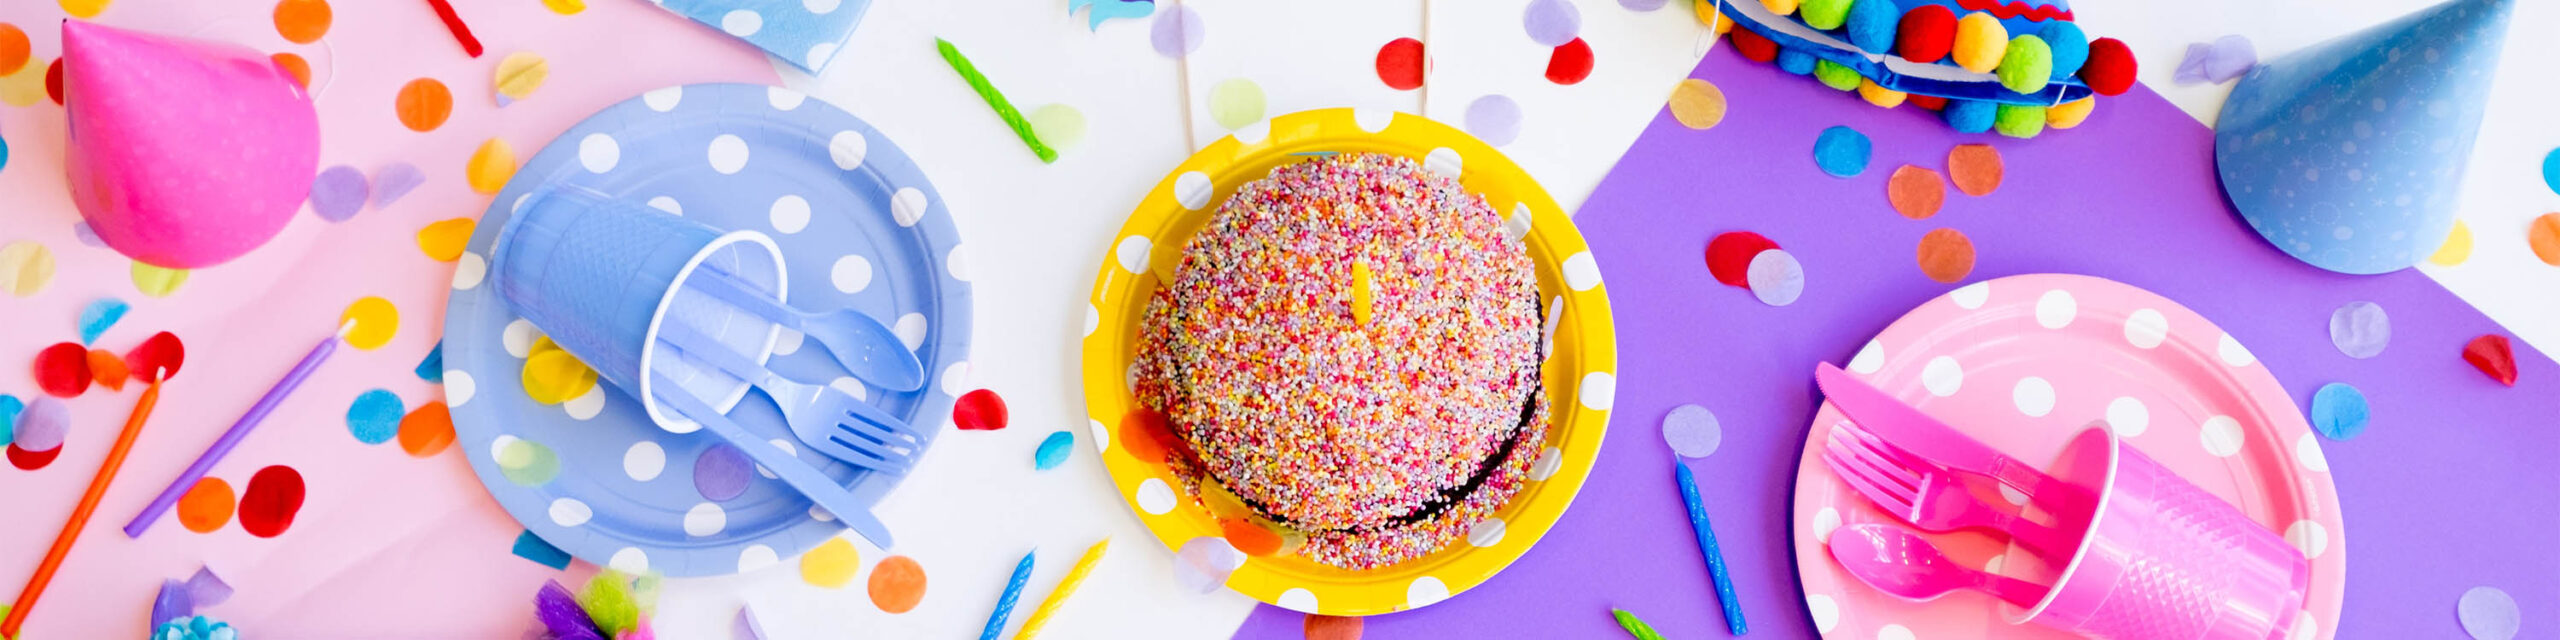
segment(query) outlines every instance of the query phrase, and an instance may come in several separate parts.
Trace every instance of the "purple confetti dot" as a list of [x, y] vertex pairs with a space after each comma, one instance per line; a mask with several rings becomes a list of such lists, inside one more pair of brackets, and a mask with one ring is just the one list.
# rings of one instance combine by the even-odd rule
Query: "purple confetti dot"
[[85, 220], [74, 224], [74, 234], [82, 244], [92, 247], [105, 247], [106, 245], [103, 240]]
[[2211, 55], [2211, 46], [2205, 43], [2192, 43], [2187, 47], [2181, 60], [2173, 75], [2173, 82], [2178, 85], [2190, 85], [2208, 82], [2207, 60]]
[[2391, 329], [2388, 317], [2383, 308], [2373, 302], [2357, 301], [2342, 306], [2334, 311], [2329, 323], [2329, 330], [2333, 343], [2339, 351], [2352, 358], [2365, 359], [2379, 355], [2387, 346], [2391, 337]]
[[2475, 640], [2510, 640], [2519, 634], [2521, 623], [2521, 613], [2513, 597], [2499, 588], [2483, 586], [2469, 589], [2461, 597], [2458, 604], [2458, 616], [2462, 626]]
[[1626, 9], [1643, 12], [1656, 10], [1666, 5], [1667, 0], [1619, 0], [1619, 4]]
[[1528, 5], [1523, 18], [1523, 25], [1530, 39], [1543, 47], [1560, 47], [1578, 37], [1581, 19], [1578, 9], [1567, 0], [1534, 0]]
[[1243, 565], [1247, 557], [1223, 538], [1212, 536], [1194, 537], [1184, 544], [1177, 554], [1175, 566], [1175, 576], [1178, 583], [1199, 593], [1210, 593], [1222, 588], [1232, 571]]
[[697, 457], [693, 472], [694, 486], [704, 498], [713, 501], [725, 501], [742, 495], [748, 486], [753, 465], [743, 451], [729, 444], [719, 444], [705, 450]]
[[1804, 286], [1804, 274], [1800, 263], [1793, 256], [1782, 250], [1770, 249], [1757, 254], [1747, 266], [1746, 279], [1749, 288], [1760, 301], [1771, 306], [1784, 306], [1794, 303], [1800, 296]]
[[2207, 78], [2216, 83], [2224, 82], [2238, 77], [2256, 65], [2258, 58], [2251, 41], [2244, 36], [2234, 34], [2223, 36], [2214, 42], [2204, 63], [2204, 71]]
[[425, 182], [425, 177], [422, 171], [414, 165], [405, 162], [388, 165], [377, 171], [373, 179], [373, 206], [377, 209], [385, 209]]
[[1204, 25], [1196, 12], [1177, 4], [1162, 7], [1157, 13], [1150, 28], [1152, 45], [1156, 52], [1166, 57], [1179, 59], [1196, 50], [1203, 44]]
[[1465, 127], [1469, 132], [1493, 146], [1504, 146], [1516, 140], [1520, 132], [1523, 117], [1521, 108], [1515, 100], [1500, 94], [1481, 96], [1470, 104], [1464, 116]]
[[1720, 446], [1722, 434], [1720, 423], [1712, 412], [1699, 405], [1687, 404], [1674, 408], [1662, 421], [1663, 436], [1677, 456], [1688, 458], [1702, 458], [1713, 454]]
[[14, 446], [26, 452], [42, 452], [52, 450], [62, 445], [66, 437], [70, 420], [70, 414], [67, 405], [50, 396], [43, 396], [29, 402], [19, 417], [14, 433]]
[[192, 600], [198, 605], [204, 607], [216, 606], [228, 600], [234, 594], [234, 589], [225, 581], [211, 571], [209, 567], [200, 567], [198, 571], [185, 583]]
[[368, 190], [365, 176], [357, 169], [343, 164], [323, 170], [314, 180], [310, 189], [309, 202], [314, 212], [324, 219], [333, 222], [342, 222], [355, 216], [365, 204]]

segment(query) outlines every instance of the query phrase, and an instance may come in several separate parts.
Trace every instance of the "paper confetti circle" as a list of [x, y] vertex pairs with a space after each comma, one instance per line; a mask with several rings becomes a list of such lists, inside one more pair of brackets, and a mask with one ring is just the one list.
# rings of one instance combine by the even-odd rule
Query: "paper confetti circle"
[[32, 241], [17, 241], [0, 247], [0, 288], [17, 297], [28, 297], [40, 292], [49, 284], [56, 270], [56, 261], [51, 251], [43, 245]]
[[91, 349], [86, 355], [87, 366], [95, 383], [111, 390], [121, 390], [131, 373], [127, 368], [125, 362], [117, 355], [104, 349]]
[[1550, 47], [1560, 46], [1578, 37], [1581, 21], [1581, 17], [1577, 8], [1566, 0], [1532, 0], [1525, 9], [1523, 17], [1523, 27], [1531, 40], [1542, 46]]
[[1413, 38], [1401, 37], [1390, 41], [1380, 48], [1373, 64], [1378, 77], [1387, 87], [1400, 91], [1416, 90], [1424, 84], [1428, 66], [1425, 44]]
[[122, 358], [135, 374], [147, 381], [158, 375], [174, 376], [183, 366], [185, 358], [184, 344], [175, 334], [164, 331], [156, 333], [125, 353]]
[[2511, 595], [2498, 588], [2482, 586], [2469, 589], [2460, 597], [2457, 607], [2458, 618], [2465, 631], [2475, 640], [2512, 640], [2521, 630], [2521, 612]]
[[693, 470], [693, 479], [696, 490], [705, 500], [726, 501], [737, 497], [746, 491], [752, 478], [750, 471], [755, 467], [743, 451], [730, 444], [720, 443], [705, 449], [697, 457]]
[[304, 501], [305, 485], [302, 476], [293, 468], [281, 465], [264, 467], [254, 474], [243, 492], [238, 505], [238, 518], [243, 529], [253, 535], [264, 538], [272, 538], [285, 532], [290, 526]]
[[833, 537], [802, 555], [800, 562], [800, 570], [803, 581], [813, 586], [829, 589], [839, 589], [850, 583], [860, 569], [858, 549], [841, 537]]
[[447, 219], [428, 224], [416, 234], [416, 240], [421, 251], [431, 259], [443, 262], [452, 262], [459, 259], [476, 227], [476, 219], [464, 217]]
[[1364, 633], [1364, 618], [1356, 616], [1331, 616], [1316, 614], [1307, 614], [1302, 623], [1302, 635], [1307, 640], [1360, 640]]
[[473, 191], [486, 195], [493, 195], [503, 187], [516, 169], [515, 155], [510, 145], [502, 139], [491, 138], [478, 147], [468, 160], [466, 167], [466, 179]]
[[2560, 266], [2560, 213], [2546, 213], [2534, 219], [2530, 224], [2528, 234], [2528, 243], [2534, 255], [2544, 263], [2554, 266]]
[[348, 345], [365, 350], [377, 349], [390, 341], [397, 332], [399, 325], [399, 311], [388, 301], [380, 297], [368, 296], [351, 303], [342, 313], [341, 323], [352, 322], [356, 324], [344, 337]]
[[1588, 78], [1594, 67], [1594, 56], [1588, 43], [1582, 39], [1576, 38], [1552, 50], [1544, 75], [1549, 81], [1561, 85], [1575, 85]]
[[1087, 134], [1087, 121], [1085, 115], [1073, 106], [1062, 104], [1048, 104], [1035, 109], [1026, 116], [1038, 138], [1045, 144], [1060, 151], [1066, 151], [1079, 145]]
[[272, 14], [273, 21], [278, 33], [287, 40], [299, 44], [309, 44], [318, 40], [326, 34], [332, 24], [332, 10], [326, 0], [281, 0], [275, 7]]
[[1520, 105], [1510, 97], [1498, 94], [1481, 96], [1469, 104], [1464, 117], [1466, 131], [1496, 147], [1507, 145], [1516, 140], [1521, 130], [1522, 114]]
[[33, 373], [39, 388], [55, 397], [75, 397], [85, 392], [92, 383], [93, 377], [88, 366], [87, 355], [88, 349], [75, 341], [55, 344], [39, 351], [33, 363]]
[[1723, 434], [1718, 420], [1712, 412], [1696, 404], [1685, 404], [1671, 410], [1662, 421], [1663, 436], [1675, 454], [1684, 458], [1702, 458], [1713, 454], [1719, 448]]
[[1725, 95], [1717, 86], [1703, 79], [1690, 78], [1683, 80], [1675, 86], [1668, 103], [1668, 109], [1677, 121], [1688, 128], [1702, 130], [1714, 127], [1724, 118], [1728, 107]]
[[549, 405], [557, 405], [584, 395], [596, 386], [597, 374], [593, 369], [564, 350], [554, 347], [545, 349], [538, 348], [527, 357], [520, 375], [520, 383], [528, 397], [538, 403]]
[[1035, 470], [1046, 470], [1054, 468], [1063, 463], [1072, 452], [1074, 437], [1071, 431], [1062, 430], [1052, 433], [1044, 439], [1035, 451], [1034, 462]]
[[331, 222], [341, 222], [352, 218], [360, 212], [368, 199], [369, 186], [365, 175], [353, 167], [339, 164], [323, 170], [314, 179], [309, 192], [309, 203], [314, 213]]
[[548, 483], [559, 474], [560, 462], [555, 452], [545, 445], [520, 438], [506, 437], [492, 443], [497, 446], [493, 459], [508, 480], [521, 486], [540, 486]]
[[130, 267], [130, 277], [138, 292], [147, 297], [156, 298], [165, 298], [175, 293], [187, 280], [190, 274], [190, 270], [166, 268], [135, 261]]
[[1960, 192], [1977, 197], [1990, 194], [2000, 186], [2004, 175], [2004, 165], [2002, 157], [1995, 147], [1981, 143], [1955, 146], [1949, 153], [1947, 164], [1949, 176]]
[[1263, 119], [1266, 107], [1266, 97], [1262, 88], [1252, 80], [1244, 78], [1232, 78], [1214, 85], [1208, 97], [1207, 105], [1213, 120], [1225, 129], [1232, 130], [1240, 129]]
[[1859, 175], [1866, 169], [1872, 154], [1872, 142], [1866, 135], [1846, 126], [1834, 126], [1826, 129], [1818, 136], [1813, 152], [1815, 161], [1824, 172], [1835, 177], [1847, 178]]
[[15, 426], [13, 447], [31, 452], [44, 452], [53, 451], [63, 445], [66, 439], [71, 420], [68, 405], [52, 397], [37, 397], [24, 408], [19, 415]]
[[542, 86], [547, 79], [549, 70], [547, 59], [540, 55], [529, 51], [519, 51], [506, 56], [497, 65], [493, 79], [493, 88], [501, 107], [513, 101], [526, 98]]
[[26, 405], [21, 400], [14, 396], [6, 394], [0, 394], [0, 446], [5, 446], [13, 443], [15, 435], [14, 430], [19, 416], [23, 411]]
[[13, 24], [0, 21], [0, 75], [13, 74], [25, 66], [31, 59], [31, 43], [24, 31]]
[[345, 417], [349, 431], [358, 441], [368, 445], [380, 444], [398, 436], [400, 422], [406, 410], [400, 398], [394, 393], [384, 389], [372, 389], [358, 395], [349, 408]]
[[270, 56], [271, 60], [295, 79], [296, 83], [304, 88], [309, 90], [312, 74], [312, 70], [308, 60], [299, 55], [289, 52], [278, 52]]
[[410, 412], [402, 418], [398, 427], [398, 440], [403, 450], [413, 457], [432, 457], [454, 443], [455, 435], [448, 406], [444, 402], [431, 401]]
[[1745, 231], [1720, 233], [1708, 243], [1704, 257], [1711, 275], [1719, 282], [1731, 286], [1748, 287], [1748, 270], [1753, 260], [1764, 251], [1780, 248], [1776, 243], [1759, 234]]
[[1203, 44], [1204, 26], [1197, 12], [1178, 4], [1170, 4], [1158, 10], [1150, 28], [1150, 39], [1153, 49], [1162, 56], [1179, 59], [1198, 49]]
[[113, 298], [101, 298], [90, 303], [84, 307], [77, 320], [77, 326], [82, 344], [94, 343], [100, 335], [113, 326], [129, 311], [130, 307], [126, 302]]
[[1904, 165], [1894, 171], [1888, 182], [1888, 201], [1895, 210], [1904, 217], [1917, 220], [1930, 218], [1939, 212], [1945, 197], [1945, 181], [1937, 171], [1911, 165]]
[[1803, 291], [1805, 274], [1801, 265], [1792, 255], [1781, 249], [1773, 249], [1762, 253], [1752, 259], [1747, 271], [1746, 280], [1753, 293], [1761, 302], [1773, 306], [1786, 306], [1796, 301]]
[[2465, 262], [2471, 254], [2473, 246], [2473, 235], [2465, 222], [2457, 219], [2443, 244], [2428, 258], [2429, 262], [2438, 266], [2450, 267], [2459, 265]]
[[890, 556], [873, 568], [867, 587], [868, 594], [873, 603], [883, 612], [894, 614], [904, 613], [913, 609], [921, 600], [926, 590], [927, 580], [924, 570], [915, 560], [905, 556]]
[[2339, 351], [2352, 358], [2365, 359], [2377, 356], [2387, 347], [2391, 337], [2391, 326], [2385, 310], [2374, 302], [2358, 301], [2341, 306], [2334, 311], [2329, 323], [2329, 331], [2333, 344]]
[[1923, 274], [1935, 281], [1951, 284], [1963, 281], [1975, 266], [1976, 256], [1974, 246], [1966, 234], [1951, 228], [1939, 228], [1924, 235], [1917, 248], [1916, 260]]
[[2347, 440], [2362, 434], [2370, 423], [2370, 409], [2366, 397], [2360, 390], [2344, 383], [2329, 383], [2317, 390], [2312, 399], [2309, 419], [2312, 427], [2324, 436], [2334, 440]]
[[404, 85], [395, 96], [395, 111], [402, 124], [413, 131], [428, 132], [437, 129], [449, 118], [452, 107], [452, 98], [449, 88], [440, 81], [432, 78], [417, 78]]
[[236, 497], [230, 484], [219, 477], [203, 477], [183, 494], [174, 507], [179, 521], [186, 529], [199, 533], [210, 533], [219, 529], [230, 521], [236, 505]]
[[1009, 412], [1005, 402], [994, 390], [978, 389], [966, 393], [956, 401], [952, 410], [952, 418], [955, 428], [962, 430], [990, 431], [1004, 429], [1009, 423]]

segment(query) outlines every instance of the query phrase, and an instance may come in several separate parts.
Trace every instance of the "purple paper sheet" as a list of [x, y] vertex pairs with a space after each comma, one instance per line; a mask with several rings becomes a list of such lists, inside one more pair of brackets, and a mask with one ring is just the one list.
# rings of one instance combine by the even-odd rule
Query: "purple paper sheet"
[[[1949, 226], [1970, 235], [1981, 258], [1967, 281], [2038, 272], [2084, 273], [2116, 279], [2179, 300], [2239, 337], [2303, 404], [2325, 382], [2348, 382], [2366, 391], [2374, 410], [2372, 428], [2352, 442], [2323, 441], [2344, 510], [2348, 593], [2338, 638], [2457, 636], [2456, 605], [2472, 586], [2494, 586], [2514, 595], [2527, 628], [2560, 629], [2560, 556], [2548, 538], [2560, 517], [2560, 365], [2518, 342], [2518, 386], [2502, 387], [2463, 362], [2460, 350], [2475, 335], [2505, 331], [2421, 273], [2345, 276], [2299, 263], [2269, 246], [2235, 216], [2216, 185], [2210, 131], [2147, 88], [2103, 100], [2086, 125], [2025, 141], [1953, 133], [1930, 112], [1910, 107], [1887, 111], [1718, 48], [1691, 75], [1717, 83], [1732, 100], [1725, 121], [1710, 130], [1690, 130], [1661, 112], [1576, 216], [1611, 288], [1622, 360], [1612, 432], [1590, 479], [1566, 515], [1537, 547], [1488, 583], [1435, 606], [1366, 620], [1368, 638], [1621, 638], [1609, 608], [1634, 610], [1670, 638], [1727, 637], [1676, 489], [1662, 469], [1672, 455], [1654, 429], [1674, 406], [1695, 403], [1714, 411], [1725, 430], [1718, 452], [1695, 463], [1754, 638], [1814, 637], [1787, 541], [1794, 472], [1819, 397], [1809, 372], [1816, 361], [1844, 362], [1869, 338], [1907, 310], [1952, 288], [1922, 276], [1913, 255], [1923, 233]], [[1994, 143], [2006, 158], [2006, 183], [1987, 197], [1952, 196], [1936, 218], [1917, 222], [1899, 217], [1884, 199], [1890, 168], [1911, 164], [1943, 170], [1952, 145]], [[1807, 276], [1802, 300], [1773, 308], [1713, 280], [1700, 259], [1708, 238], [1731, 229], [1762, 232], [1801, 260]], [[2396, 338], [2380, 356], [2357, 361], [2333, 348], [2326, 328], [2332, 309], [2362, 299], [2389, 311]], [[1877, 170], [1847, 180], [1824, 175], [1808, 152], [1824, 127], [1846, 124], [1872, 137]], [[1239, 629], [1240, 638], [1301, 638], [1302, 615], [1264, 604]]]

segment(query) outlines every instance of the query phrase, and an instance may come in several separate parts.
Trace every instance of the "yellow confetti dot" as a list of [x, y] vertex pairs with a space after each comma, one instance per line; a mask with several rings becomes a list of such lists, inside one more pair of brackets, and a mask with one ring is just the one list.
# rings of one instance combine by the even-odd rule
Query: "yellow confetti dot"
[[14, 73], [0, 76], [0, 103], [18, 107], [26, 107], [47, 99], [44, 79], [49, 63], [41, 59], [32, 58]]
[[355, 301], [342, 313], [341, 322], [354, 321], [355, 325], [345, 338], [348, 344], [360, 349], [370, 350], [383, 346], [396, 334], [399, 323], [398, 312], [395, 306], [384, 298], [368, 296]]
[[586, 6], [584, 0], [543, 0], [543, 4], [554, 12], [564, 15], [575, 15], [585, 10]]
[[555, 405], [585, 394], [595, 386], [597, 375], [592, 369], [566, 351], [554, 349], [530, 354], [520, 372], [520, 382], [528, 397], [541, 404]]
[[1720, 123], [1726, 112], [1727, 105], [1725, 96], [1718, 87], [1704, 80], [1692, 78], [1681, 81], [1674, 89], [1668, 103], [1668, 107], [1675, 119], [1691, 129], [1708, 129]]
[[1263, 119], [1267, 104], [1265, 92], [1256, 82], [1245, 78], [1234, 78], [1220, 82], [1212, 88], [1207, 100], [1207, 106], [1214, 121], [1224, 128], [1230, 130], [1239, 129]]
[[493, 82], [496, 93], [506, 100], [520, 100], [525, 98], [543, 85], [548, 75], [548, 60], [536, 53], [519, 51], [510, 54], [501, 60], [497, 66]]
[[534, 342], [528, 349], [528, 359], [533, 355], [542, 353], [546, 351], [561, 351], [560, 347], [549, 339], [547, 335], [537, 335]]
[[502, 139], [492, 138], [485, 142], [472, 154], [465, 171], [469, 185], [474, 191], [484, 194], [494, 194], [503, 188], [516, 169], [515, 156], [510, 145]]
[[1081, 111], [1071, 106], [1062, 104], [1049, 104], [1036, 109], [1026, 116], [1037, 136], [1043, 143], [1059, 151], [1065, 151], [1076, 146], [1085, 138], [1088, 123]]
[[416, 235], [418, 246], [431, 259], [444, 262], [452, 262], [459, 258], [475, 229], [477, 220], [470, 218], [452, 218], [431, 223], [422, 228]]
[[1371, 270], [1364, 261], [1354, 262], [1353, 271], [1353, 302], [1352, 309], [1355, 321], [1359, 325], [1365, 326], [1369, 323], [1373, 313], [1374, 304], [1373, 277]]
[[41, 244], [29, 241], [20, 241], [0, 247], [0, 290], [5, 290], [17, 297], [26, 297], [38, 293], [49, 283], [55, 272], [56, 267], [55, 260], [50, 250]]
[[2471, 232], [2463, 221], [2457, 219], [2446, 240], [2428, 259], [2432, 264], [2449, 267], [2459, 265], [2466, 261], [2472, 251], [2473, 237]]
[[802, 579], [810, 585], [831, 589], [841, 588], [849, 584], [859, 570], [859, 554], [856, 548], [840, 536], [830, 539], [802, 555], [800, 566]]
[[86, 19], [96, 17], [110, 4], [110, 0], [60, 0], [59, 4], [64, 11], [74, 17]]
[[2082, 124], [2094, 110], [2095, 100], [2093, 96], [2051, 107], [2047, 111], [2046, 116], [2048, 125], [2058, 129], [2068, 129]]
[[163, 298], [173, 294], [188, 278], [190, 271], [185, 269], [170, 269], [136, 261], [132, 264], [130, 276], [138, 291], [148, 297]]

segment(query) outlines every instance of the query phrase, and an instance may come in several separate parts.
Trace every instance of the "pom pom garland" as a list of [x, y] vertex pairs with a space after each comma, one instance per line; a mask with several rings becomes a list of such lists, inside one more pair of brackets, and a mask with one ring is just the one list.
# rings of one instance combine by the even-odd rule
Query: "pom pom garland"
[[1858, 91], [1862, 98], [1871, 104], [1881, 108], [1893, 108], [1899, 106], [1909, 97], [1908, 93], [1885, 88], [1872, 81], [1861, 78]]
[[2039, 134], [2045, 126], [2047, 116], [2045, 107], [2032, 105], [1998, 104], [1994, 127], [2000, 134], [2015, 138], [2032, 138]]
[[1807, 26], [1826, 31], [1838, 29], [1844, 25], [1851, 8], [1852, 0], [1802, 0], [1800, 7], [1800, 18]]
[[1802, 75], [1812, 74], [1815, 70], [1817, 58], [1808, 52], [1782, 48], [1777, 52], [1776, 63], [1779, 68], [1787, 72]]
[[1864, 80], [1855, 70], [1828, 60], [1817, 60], [1813, 74], [1820, 83], [1837, 90], [1846, 91], [1857, 89]]
[[[1882, 0], [1759, 0], [1770, 12], [1846, 40], [1781, 45], [1747, 18], [1738, 30], [1729, 30], [1735, 50], [1749, 60], [1773, 63], [1788, 73], [1807, 75], [1835, 90], [1856, 92], [1862, 100], [1881, 108], [1896, 108], [1906, 102], [1941, 113], [1953, 129], [1965, 133], [1997, 132], [2011, 137], [2030, 138], [2048, 127], [2065, 129], [2078, 126], [2094, 112], [2095, 95], [2121, 95], [2138, 80], [2138, 66], [2129, 48], [2113, 38], [2092, 39], [2068, 18], [2016, 22], [2022, 33], [2011, 34], [2011, 24], [1986, 11], [1961, 12], [1951, 3], [1905, 3]], [[1892, 80], [1890, 71], [1877, 78], [1866, 77], [1867, 61], [1836, 63], [1837, 55], [1895, 56], [1909, 62], [1955, 66], [1979, 75], [1957, 80], [1963, 87], [1927, 88], [1932, 93], [1909, 93], [1912, 86]], [[1714, 13], [1714, 6], [1700, 2], [1702, 22]], [[1729, 32], [1719, 22], [1718, 36]]]
[[1997, 112], [1997, 103], [1978, 100], [1948, 99], [1943, 110], [1943, 115], [1951, 128], [1961, 133], [1980, 133], [1988, 131], [1993, 127]]
[[2078, 126], [2088, 118], [2093, 111], [2096, 101], [2095, 97], [2087, 97], [2080, 100], [2066, 103], [2047, 109], [2046, 120], [2048, 126], [2059, 129], [2068, 129]]
[[1734, 49], [1745, 58], [1756, 62], [1765, 63], [1771, 62], [1777, 57], [1778, 47], [1774, 42], [1748, 29], [1735, 29], [1730, 35]]
[[1960, 19], [1954, 35], [1951, 54], [1955, 63], [1966, 70], [1978, 73], [1989, 73], [1998, 68], [2010, 39], [2003, 25], [1998, 19], [1985, 12], [1973, 12]]
[[2037, 36], [2023, 35], [2010, 40], [2003, 59], [1997, 69], [1997, 75], [2002, 85], [2021, 94], [2032, 94], [2042, 90], [2051, 78], [2052, 52], [2047, 43]]
[[2086, 85], [2099, 94], [2110, 96], [2119, 95], [2129, 90], [2138, 78], [2138, 65], [2129, 48], [2122, 42], [2113, 38], [2101, 38], [2091, 42], [2087, 61], [2078, 73]]
[[1849, 41], [1857, 47], [1871, 53], [1886, 53], [1892, 50], [1896, 40], [1897, 25], [1901, 17], [1896, 11], [1895, 4], [1887, 0], [1860, 0], [1849, 8], [1846, 18], [1846, 25]]
[[1920, 63], [1934, 63], [1946, 57], [1951, 51], [1958, 21], [1952, 12], [1944, 6], [1924, 5], [1905, 13], [1901, 18], [1896, 43], [1896, 53], [1907, 60]]
[[2076, 75], [2089, 57], [2090, 44], [2084, 32], [2072, 22], [2057, 20], [2046, 23], [2037, 35], [2049, 46], [2052, 56], [2052, 79], [2063, 80]]

